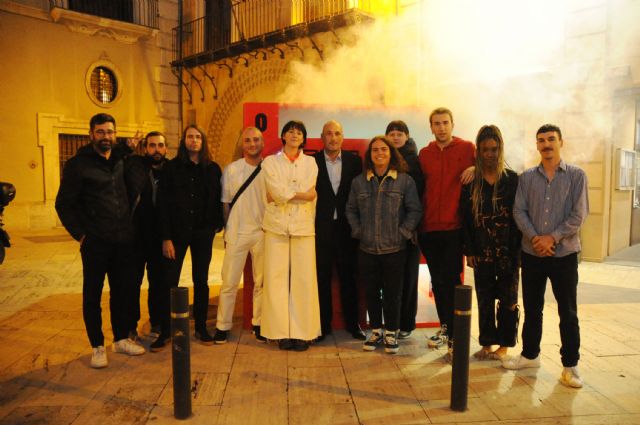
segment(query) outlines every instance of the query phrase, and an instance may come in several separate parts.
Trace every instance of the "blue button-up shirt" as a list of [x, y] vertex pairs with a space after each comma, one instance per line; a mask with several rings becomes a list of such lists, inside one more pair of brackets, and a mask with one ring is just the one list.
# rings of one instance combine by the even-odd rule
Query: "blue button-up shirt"
[[551, 182], [547, 177], [542, 165], [528, 169], [520, 177], [513, 212], [514, 218], [523, 235], [522, 244], [523, 251], [532, 255], [537, 255], [531, 241], [534, 236], [551, 235], [554, 239], [556, 244], [554, 257], [561, 257], [581, 251], [581, 246], [578, 232], [587, 217], [589, 208], [588, 202], [587, 179], [585, 172], [579, 167], [566, 164], [562, 159]]

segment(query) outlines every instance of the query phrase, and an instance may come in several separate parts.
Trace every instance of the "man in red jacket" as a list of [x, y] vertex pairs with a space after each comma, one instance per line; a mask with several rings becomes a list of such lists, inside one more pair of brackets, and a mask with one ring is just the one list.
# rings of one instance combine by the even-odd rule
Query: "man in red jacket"
[[435, 139], [419, 152], [419, 162], [425, 178], [424, 194], [422, 199], [424, 212], [419, 235], [419, 244], [428, 264], [437, 311], [441, 325], [441, 330], [428, 340], [429, 347], [435, 348], [447, 344], [451, 347], [450, 339], [453, 335], [454, 286], [461, 284], [460, 277], [462, 270], [462, 237], [461, 230], [462, 224], [458, 209], [464, 171], [475, 164], [475, 148], [473, 143], [451, 136], [454, 124], [451, 110], [444, 108], [438, 108], [430, 113], [430, 126]]

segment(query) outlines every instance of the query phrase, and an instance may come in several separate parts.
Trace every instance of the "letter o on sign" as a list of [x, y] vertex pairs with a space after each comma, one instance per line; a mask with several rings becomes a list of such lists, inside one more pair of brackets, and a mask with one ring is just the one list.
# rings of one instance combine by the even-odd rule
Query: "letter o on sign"
[[257, 128], [262, 132], [264, 132], [267, 128], [267, 117], [264, 113], [260, 113], [255, 116], [255, 127]]

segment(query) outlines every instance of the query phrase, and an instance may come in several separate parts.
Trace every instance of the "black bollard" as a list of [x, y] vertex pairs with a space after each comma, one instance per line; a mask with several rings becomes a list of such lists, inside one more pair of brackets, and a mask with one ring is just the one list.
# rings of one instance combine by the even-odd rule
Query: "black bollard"
[[174, 406], [174, 417], [177, 419], [185, 419], [190, 417], [192, 413], [191, 394], [190, 353], [189, 318], [188, 288], [176, 287], [171, 289], [171, 329], [172, 359]]
[[472, 287], [467, 285], [459, 285], [455, 287], [454, 308], [454, 330], [451, 394], [450, 408], [455, 411], [465, 411], [467, 407], [469, 371], [470, 334], [472, 295]]

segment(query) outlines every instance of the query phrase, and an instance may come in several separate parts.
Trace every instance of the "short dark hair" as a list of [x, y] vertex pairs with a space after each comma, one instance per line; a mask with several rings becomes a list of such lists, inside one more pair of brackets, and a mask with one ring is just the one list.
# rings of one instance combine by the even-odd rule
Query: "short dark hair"
[[113, 123], [114, 128], [114, 130], [116, 126], [116, 122], [114, 117], [108, 114], [104, 113], [99, 113], [90, 118], [90, 129], [92, 132], [96, 125], [100, 125], [109, 122]]
[[282, 144], [285, 145], [284, 134], [288, 132], [291, 128], [301, 131], [303, 135], [303, 143], [299, 147], [300, 150], [305, 146], [307, 139], [307, 131], [305, 126], [303, 122], [295, 120], [291, 120], [284, 125], [282, 129], [281, 134]]
[[186, 146], [186, 134], [188, 130], [192, 128], [198, 131], [201, 135], [202, 145], [201, 149], [199, 153], [199, 166], [205, 167], [211, 163], [211, 159], [206, 138], [205, 132], [196, 125], [195, 124], [191, 124], [184, 129], [180, 142], [177, 154], [177, 158], [179, 158], [184, 161], [189, 161], [189, 155]]
[[407, 172], [408, 168], [407, 164], [397, 149], [385, 135], [379, 135], [372, 138], [369, 143], [365, 156], [364, 165], [366, 171], [374, 171], [374, 165], [371, 156], [372, 147], [373, 143], [379, 140], [384, 142], [389, 148], [390, 152], [390, 162], [389, 167], [399, 172]]
[[442, 107], [438, 107], [431, 112], [429, 118], [430, 126], [432, 123], [432, 118], [434, 115], [447, 114], [449, 115], [452, 125], [453, 123], [453, 117], [452, 112], [448, 108]]
[[152, 131], [148, 133], [147, 133], [142, 141], [142, 146], [145, 147], [147, 146], [147, 142], [148, 138], [153, 137], [159, 136], [163, 137], [166, 146], [166, 138], [165, 134], [159, 131]]
[[405, 133], [408, 137], [409, 135], [409, 130], [407, 125], [404, 121], [400, 120], [394, 120], [389, 123], [386, 128], [385, 135], [387, 135], [392, 131], [399, 131]]
[[536, 135], [536, 136], [542, 133], [551, 132], [557, 132], [558, 135], [560, 140], [563, 140], [561, 131], [559, 127], [553, 124], [544, 124], [537, 130]]

